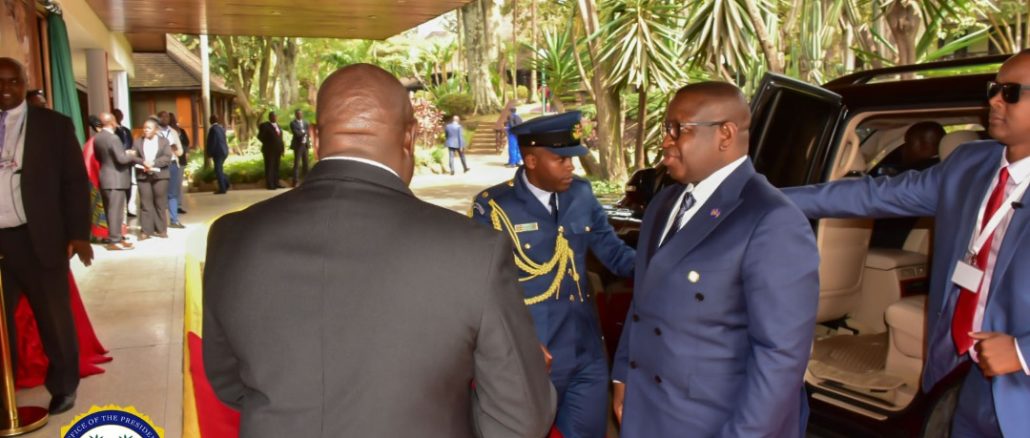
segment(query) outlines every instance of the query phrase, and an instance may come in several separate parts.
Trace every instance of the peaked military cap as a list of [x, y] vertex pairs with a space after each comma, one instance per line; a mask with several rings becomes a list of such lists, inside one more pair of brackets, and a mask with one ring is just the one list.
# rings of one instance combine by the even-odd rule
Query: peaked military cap
[[585, 155], [589, 150], [581, 144], [582, 130], [580, 123], [581, 115], [580, 111], [571, 111], [555, 115], [536, 118], [511, 128], [511, 133], [516, 136], [520, 147], [544, 147], [556, 154], [563, 157], [568, 157]]

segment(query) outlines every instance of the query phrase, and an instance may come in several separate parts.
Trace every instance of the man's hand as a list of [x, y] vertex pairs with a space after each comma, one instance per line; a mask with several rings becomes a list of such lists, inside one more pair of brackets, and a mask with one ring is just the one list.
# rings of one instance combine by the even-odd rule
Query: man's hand
[[613, 409], [617, 422], [621, 425], [622, 422], [623, 406], [625, 394], [625, 383], [613, 382], [613, 394], [612, 399]]
[[553, 359], [552, 355], [550, 354], [548, 349], [542, 344], [540, 344], [540, 347], [544, 356], [547, 370], [550, 373], [551, 366]]
[[979, 333], [969, 333], [972, 338], [979, 341], [974, 346], [979, 362], [979, 366], [986, 377], [991, 377], [1005, 375], [1023, 370], [1018, 355], [1013, 337], [1003, 333], [995, 332], [981, 332]]
[[127, 150], [124, 152], [129, 156], [134, 156], [136, 155], [136, 151], [131, 149]]
[[67, 250], [69, 260], [73, 255], [77, 254], [80, 261], [86, 266], [90, 266], [94, 256], [92, 248], [89, 242], [84, 240], [73, 240], [69, 242]]

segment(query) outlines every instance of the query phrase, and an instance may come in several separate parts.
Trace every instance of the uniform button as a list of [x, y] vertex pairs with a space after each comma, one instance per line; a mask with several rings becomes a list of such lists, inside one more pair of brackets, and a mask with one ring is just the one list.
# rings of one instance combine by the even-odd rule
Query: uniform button
[[634, 361], [630, 361], [629, 365], [631, 369], [636, 369], [637, 367], [637, 363]]
[[662, 333], [660, 329], [656, 327], [654, 330], [655, 335], [657, 336], [661, 336]]
[[654, 376], [654, 380], [657, 384], [661, 384], [662, 383], [662, 379], [657, 375]]
[[633, 314], [632, 316], [632, 320], [635, 322], [638, 322], [640, 318], [639, 317], [637, 314]]
[[702, 293], [699, 292], [695, 294], [695, 297], [696, 301], [700, 302], [704, 301], [705, 297]]

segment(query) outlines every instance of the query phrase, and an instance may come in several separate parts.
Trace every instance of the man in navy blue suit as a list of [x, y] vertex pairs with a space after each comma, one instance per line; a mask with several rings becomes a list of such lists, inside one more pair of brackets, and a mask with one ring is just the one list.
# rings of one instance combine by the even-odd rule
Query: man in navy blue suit
[[465, 142], [463, 130], [459, 116], [454, 115], [451, 123], [445, 126], [445, 145], [449, 152], [449, 166], [451, 175], [455, 175], [454, 166], [454, 158], [455, 154], [459, 154], [465, 173], [469, 171], [464, 152]]
[[645, 212], [637, 250], [635, 291], [613, 367], [614, 390], [613, 407], [622, 424], [621, 437], [804, 437], [808, 411], [803, 379], [813, 339], [818, 297], [818, 253], [810, 224], [796, 207], [755, 170], [747, 157], [750, 114], [746, 99], [735, 85], [708, 81], [680, 88], [668, 106], [662, 147], [669, 174], [680, 183], [662, 189]]
[[987, 91], [990, 107], [989, 133], [996, 141], [973, 142], [959, 147], [943, 163], [920, 172], [910, 171], [893, 178], [866, 178], [784, 190], [787, 195], [810, 217], [877, 217], [936, 216], [936, 224], [931, 284], [927, 307], [927, 350], [922, 385], [927, 392], [962, 363], [972, 359], [976, 363], [964, 380], [952, 426], [952, 437], [1026, 436], [1030, 428], [1030, 370], [1026, 360], [1030, 350], [1030, 247], [1030, 213], [1023, 205], [1030, 202], [1023, 193], [1030, 184], [1030, 96], [1030, 51], [1025, 50], [1006, 61]]
[[555, 423], [562, 436], [570, 438], [604, 438], [607, 426], [609, 374], [595, 303], [587, 281], [586, 256], [588, 249], [615, 274], [625, 277], [632, 276], [635, 252], [615, 234], [588, 181], [573, 175], [573, 158], [589, 152], [581, 143], [580, 112], [571, 112], [535, 119], [513, 128], [525, 159], [512, 180], [487, 189], [473, 201], [472, 218], [505, 233], [512, 240], [521, 283], [538, 338], [553, 357], [550, 376], [558, 394], [558, 409]]
[[208, 132], [206, 146], [207, 151], [214, 163], [214, 169], [218, 186], [217, 190], [213, 194], [225, 194], [230, 184], [228, 179], [224, 172], [224, 163], [228, 156], [228, 148], [225, 129], [220, 123], [217, 115], [211, 115], [210, 120], [211, 126]]

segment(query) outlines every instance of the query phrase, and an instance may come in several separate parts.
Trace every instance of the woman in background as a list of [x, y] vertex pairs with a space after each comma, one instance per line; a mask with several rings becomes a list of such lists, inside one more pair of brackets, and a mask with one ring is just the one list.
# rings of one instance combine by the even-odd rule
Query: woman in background
[[163, 238], [167, 238], [167, 222], [166, 211], [168, 207], [168, 187], [170, 175], [169, 166], [174, 157], [172, 152], [170, 143], [164, 138], [157, 135], [158, 129], [158, 120], [151, 116], [143, 125], [143, 136], [135, 141], [133, 147], [137, 155], [143, 158], [144, 164], [137, 174], [138, 187], [141, 203], [140, 226], [141, 230], [139, 240], [145, 240], [151, 236], [155, 236]]

